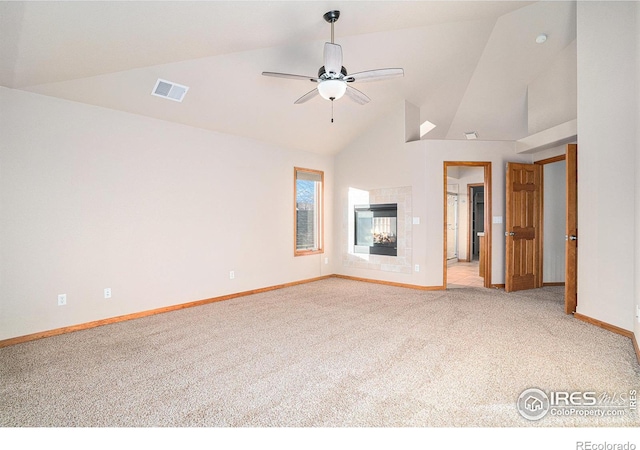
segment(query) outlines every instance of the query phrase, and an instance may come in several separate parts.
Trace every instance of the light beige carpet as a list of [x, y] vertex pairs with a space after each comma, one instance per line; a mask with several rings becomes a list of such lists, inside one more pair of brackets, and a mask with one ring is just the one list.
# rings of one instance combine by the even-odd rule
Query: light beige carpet
[[592, 391], [619, 395], [640, 388], [640, 370], [630, 340], [563, 314], [563, 288], [545, 288], [514, 294], [479, 288], [426, 292], [339, 279], [326, 280], [26, 343], [0, 349], [0, 427], [314, 427], [569, 426], [574, 427], [639, 426], [638, 414], [632, 411], [621, 417], [559, 417], [549, 414], [537, 422], [524, 419], [515, 405], [522, 390], [535, 387], [545, 391]]

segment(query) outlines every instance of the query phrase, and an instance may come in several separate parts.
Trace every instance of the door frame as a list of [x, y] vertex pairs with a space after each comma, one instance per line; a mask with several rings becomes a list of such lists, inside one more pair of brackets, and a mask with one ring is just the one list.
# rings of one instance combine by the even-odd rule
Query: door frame
[[[541, 225], [540, 223], [542, 247], [540, 256], [543, 265], [544, 263], [544, 194], [544, 166], [541, 175], [542, 190], [540, 219]], [[566, 160], [566, 156], [567, 155], [563, 154], [541, 160], [535, 161], [533, 163], [543, 166], [554, 163], [564, 161]], [[544, 271], [542, 274], [542, 286], [564, 286], [566, 282], [544, 282]], [[566, 279], [567, 268], [565, 266], [565, 281]], [[565, 209], [565, 215], [566, 213], [566, 207]]]
[[[561, 161], [566, 161], [566, 171], [565, 175], [566, 183], [566, 191], [565, 226], [566, 230], [565, 259], [565, 281], [562, 283], [543, 283], [543, 286], [556, 285], [565, 285], [565, 314], [571, 314], [575, 313], [577, 305], [577, 256], [576, 243], [572, 244], [566, 237], [571, 234], [577, 235], [577, 227], [569, 227], [577, 222], [577, 216], [576, 212], [577, 206], [577, 169], [576, 165], [577, 157], [577, 144], [567, 144], [565, 154], [533, 162], [536, 164], [544, 165]], [[544, 236], [544, 229], [541, 234]]]
[[447, 175], [449, 167], [484, 167], [484, 172], [483, 176], [484, 182], [484, 187], [485, 203], [484, 210], [485, 252], [484, 264], [485, 270], [484, 283], [484, 287], [488, 288], [492, 287], [492, 272], [491, 268], [492, 254], [492, 194], [491, 161], [443, 161], [443, 249], [443, 289], [447, 290], [447, 183]]
[[[578, 262], [577, 258], [578, 246], [578, 209], [577, 199], [578, 193], [577, 153], [578, 149], [577, 144], [568, 144], [566, 151], [566, 231], [565, 240], [566, 238], [565, 264], [565, 314], [576, 314], [578, 300], [577, 285], [577, 268]], [[570, 239], [573, 236], [575, 240]]]

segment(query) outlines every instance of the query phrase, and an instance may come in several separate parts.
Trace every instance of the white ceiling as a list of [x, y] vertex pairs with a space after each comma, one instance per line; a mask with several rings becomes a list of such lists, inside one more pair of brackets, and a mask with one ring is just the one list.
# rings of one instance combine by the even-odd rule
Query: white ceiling
[[[404, 99], [420, 107], [421, 118], [437, 125], [427, 138], [462, 139], [464, 131], [477, 131], [481, 139], [514, 140], [527, 136], [526, 88], [576, 37], [575, 2], [471, 1], [182, 1], [32, 2], [0, 1], [0, 85], [264, 141], [292, 149], [331, 154], [339, 151]], [[292, 103], [315, 86], [311, 82], [260, 76], [263, 70], [315, 76], [322, 63], [323, 43], [330, 40], [330, 25], [323, 20], [323, 13], [335, 9], [342, 11], [335, 28], [335, 41], [343, 47], [344, 65], [350, 73], [377, 68], [402, 67], [406, 71], [403, 78], [354, 85], [373, 100], [364, 107], [344, 98], [334, 102], [335, 123], [331, 123], [331, 103], [318, 97], [299, 106]], [[191, 87], [182, 104], [149, 95], [158, 77]], [[550, 36], [544, 45], [535, 44], [535, 37], [542, 32]]]

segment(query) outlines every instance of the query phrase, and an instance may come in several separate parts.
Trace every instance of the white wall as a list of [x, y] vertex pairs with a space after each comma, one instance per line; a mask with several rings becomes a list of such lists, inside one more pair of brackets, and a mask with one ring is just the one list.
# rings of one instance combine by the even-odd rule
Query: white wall
[[[423, 140], [405, 144], [404, 104], [400, 104], [372, 127], [369, 133], [362, 136], [335, 157], [335, 191], [336, 219], [334, 229], [341, 230], [343, 220], [348, 220], [353, 215], [348, 209], [348, 188], [366, 190], [395, 187], [412, 186], [412, 198], [413, 216], [420, 218], [420, 225], [413, 225], [413, 264], [420, 265], [420, 272], [401, 274], [383, 271], [348, 267], [336, 264], [336, 272], [344, 275], [424, 286], [443, 286], [444, 161], [492, 161], [493, 216], [504, 218], [505, 191], [504, 186], [506, 161], [531, 162], [531, 155], [515, 155], [515, 142], [435, 140]], [[492, 284], [504, 284], [504, 223], [493, 225], [493, 239]], [[348, 236], [342, 234], [333, 253], [339, 258], [348, 242]]]
[[[325, 241], [332, 242], [333, 159], [309, 153], [288, 151], [251, 140], [0, 87], [0, 213], [0, 340], [106, 318], [334, 273], [332, 264], [324, 265], [325, 256], [332, 262], [331, 248], [323, 255], [293, 257], [293, 167], [297, 166], [325, 170], [326, 218]], [[67, 293], [67, 306], [56, 306], [59, 293]], [[110, 287], [114, 297], [105, 301], [102, 289]], [[234, 269], [236, 278], [229, 280], [229, 271]]]
[[543, 165], [544, 190], [543, 195], [543, 283], [565, 282], [565, 253], [566, 215], [566, 161], [559, 161]]
[[[640, 8], [636, 6], [636, 28], [635, 32], [636, 38], [636, 52], [635, 56], [636, 66], [636, 91], [635, 95], [636, 111], [636, 140], [635, 189], [635, 237], [640, 236], [640, 156], [637, 155], [640, 150], [640, 120]], [[640, 343], [640, 238], [636, 238], [635, 245], [635, 311], [633, 315], [634, 321], [634, 331], [636, 340]]]
[[629, 330], [633, 329], [635, 254], [634, 250], [638, 236], [636, 224], [636, 202], [625, 188], [636, 184], [637, 124], [637, 102], [636, 47], [637, 35], [635, 2], [577, 2], [578, 122], [578, 313]]
[[576, 119], [577, 113], [576, 108], [577, 90], [576, 71], [577, 43], [574, 41], [558, 55], [550, 66], [540, 75], [528, 85], [527, 97], [528, 117], [528, 131], [529, 135], [535, 134], [571, 120]]

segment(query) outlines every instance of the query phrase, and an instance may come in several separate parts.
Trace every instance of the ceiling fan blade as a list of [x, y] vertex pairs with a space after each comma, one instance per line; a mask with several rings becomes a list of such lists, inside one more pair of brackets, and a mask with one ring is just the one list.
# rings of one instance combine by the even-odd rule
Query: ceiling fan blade
[[340, 45], [326, 42], [324, 48], [324, 64], [325, 72], [328, 73], [332, 72], [335, 74], [340, 74], [342, 67], [342, 49]]
[[348, 85], [345, 94], [352, 100], [357, 103], [361, 105], [363, 105], [369, 102], [370, 98], [360, 91]]
[[284, 78], [304, 80], [315, 82], [317, 82], [318, 78], [316, 77], [301, 75], [290, 74], [273, 72], [262, 72], [262, 76], [266, 76]]
[[350, 82], [361, 82], [376, 81], [398, 77], [405, 75], [403, 69], [399, 68], [388, 68], [386, 69], [378, 69], [360, 72], [348, 75], [345, 79], [345, 81]]
[[314, 89], [301, 97], [294, 102], [294, 104], [300, 104], [304, 103], [318, 95], [318, 90]]

